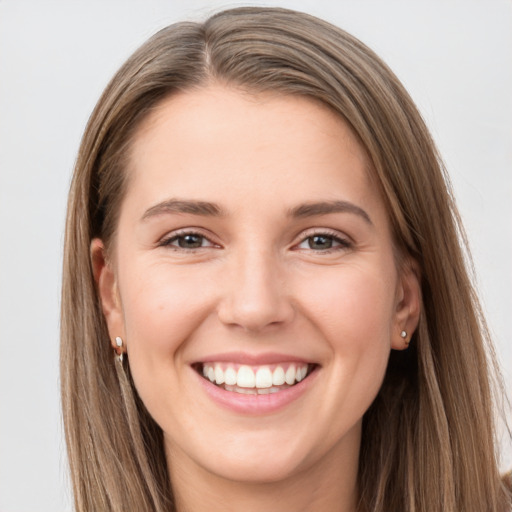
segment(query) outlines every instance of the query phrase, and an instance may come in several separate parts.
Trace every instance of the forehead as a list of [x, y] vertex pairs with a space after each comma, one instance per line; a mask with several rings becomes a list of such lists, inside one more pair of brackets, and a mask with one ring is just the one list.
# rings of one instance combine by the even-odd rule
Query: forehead
[[192, 196], [196, 199], [209, 199], [216, 194], [215, 201], [252, 196], [251, 200], [286, 202], [287, 196], [298, 200], [337, 199], [336, 194], [350, 194], [353, 200], [363, 200], [366, 195], [374, 195], [376, 191], [369, 178], [369, 160], [364, 149], [345, 121], [326, 106], [315, 100], [298, 96], [270, 94], [252, 94], [220, 86], [210, 86], [203, 89], [175, 94], [164, 101], [146, 118], [136, 133], [130, 155], [130, 189], [157, 200], [162, 198], [157, 195]]

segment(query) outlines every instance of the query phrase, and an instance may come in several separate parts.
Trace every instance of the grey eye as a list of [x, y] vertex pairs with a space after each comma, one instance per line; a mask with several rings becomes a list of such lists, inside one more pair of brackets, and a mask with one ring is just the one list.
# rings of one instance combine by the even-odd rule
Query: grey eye
[[308, 243], [308, 248], [315, 250], [324, 250], [332, 248], [333, 244], [333, 237], [324, 235], [315, 235], [307, 238]]
[[203, 246], [204, 237], [200, 235], [196, 234], [187, 234], [176, 237], [175, 241], [177, 241], [177, 245], [181, 248], [190, 249], [198, 248]]
[[299, 249], [306, 250], [311, 250], [318, 253], [347, 249], [351, 247], [351, 243], [345, 239], [329, 233], [316, 233], [306, 237], [302, 241], [298, 246]]

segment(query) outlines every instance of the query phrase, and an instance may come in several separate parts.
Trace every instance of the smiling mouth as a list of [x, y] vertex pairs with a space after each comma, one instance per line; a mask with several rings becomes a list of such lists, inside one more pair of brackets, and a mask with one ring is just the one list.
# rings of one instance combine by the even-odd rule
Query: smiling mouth
[[201, 376], [215, 385], [227, 391], [243, 394], [262, 395], [276, 393], [292, 387], [303, 381], [313, 372], [317, 365], [305, 363], [287, 363], [271, 365], [253, 366], [219, 362], [217, 363], [198, 363], [192, 366]]

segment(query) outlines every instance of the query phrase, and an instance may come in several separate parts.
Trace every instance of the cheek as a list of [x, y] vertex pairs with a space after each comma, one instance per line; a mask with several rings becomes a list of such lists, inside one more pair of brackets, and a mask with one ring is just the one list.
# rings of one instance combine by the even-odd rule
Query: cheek
[[174, 268], [163, 264], [151, 266], [138, 274], [135, 270], [129, 273], [138, 277], [124, 280], [125, 285], [121, 293], [129, 356], [134, 364], [140, 360], [152, 367], [147, 370], [156, 370], [161, 359], [179, 357], [179, 349], [194, 330], [210, 312], [211, 294], [208, 290], [208, 277], [188, 268]]
[[198, 270], [182, 267], [172, 267], [164, 263], [156, 265], [136, 265], [132, 263], [120, 280], [124, 285], [121, 291], [129, 365], [137, 392], [154, 419], [162, 426], [169, 420], [169, 411], [174, 411], [182, 398], [172, 390], [183, 389], [183, 361], [184, 350], [196, 330], [211, 312], [212, 291], [208, 289], [209, 278]]
[[389, 343], [395, 306], [394, 301], [396, 279], [394, 270], [388, 268], [357, 265], [347, 265], [316, 275], [314, 280], [302, 285], [299, 294], [302, 298], [301, 302], [305, 311], [309, 311], [310, 318], [315, 322], [317, 327], [328, 334], [328, 338], [335, 344], [354, 348], [354, 343], [362, 349], [369, 344], [384, 339]]
[[[354, 418], [362, 416], [375, 397], [381, 385], [389, 358], [395, 305], [395, 289], [396, 283], [394, 266], [382, 267], [346, 266], [328, 276], [315, 280], [315, 285], [307, 287], [302, 294], [304, 310], [310, 311], [309, 317], [315, 324], [315, 329], [321, 332], [323, 339], [327, 341], [331, 355], [328, 361], [331, 397], [324, 403], [334, 411], [352, 411]], [[346, 420], [341, 417], [337, 419], [342, 422]]]

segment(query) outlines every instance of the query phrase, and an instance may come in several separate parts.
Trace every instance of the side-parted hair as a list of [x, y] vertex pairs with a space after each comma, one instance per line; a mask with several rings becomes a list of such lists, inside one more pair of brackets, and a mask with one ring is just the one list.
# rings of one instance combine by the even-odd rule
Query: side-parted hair
[[500, 477], [494, 421], [495, 356], [471, 279], [472, 272], [464, 233], [443, 166], [426, 126], [406, 90], [386, 65], [360, 41], [333, 25], [309, 15], [279, 8], [243, 8], [218, 12], [203, 23], [179, 22], [158, 32], [130, 57], [110, 82], [89, 119], [79, 151], [69, 197], [64, 254], [61, 337], [61, 387], [66, 438], [77, 512], [137, 510], [161, 512], [174, 510], [172, 491], [165, 458], [162, 431], [146, 410], [136, 392], [126, 362], [124, 373], [114, 362], [113, 352], [92, 271], [89, 247], [94, 236], [102, 239], [109, 251], [114, 244], [120, 206], [126, 192], [129, 149], [140, 123], [170, 95], [218, 83], [250, 92], [305, 96], [328, 106], [348, 123], [372, 161], [371, 176], [379, 186], [390, 220], [397, 252], [415, 261], [421, 275], [422, 309], [419, 325], [407, 351], [392, 351], [382, 389], [364, 417], [358, 480], [361, 512], [505, 512], [511, 505], [510, 484]]

